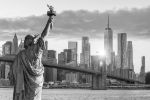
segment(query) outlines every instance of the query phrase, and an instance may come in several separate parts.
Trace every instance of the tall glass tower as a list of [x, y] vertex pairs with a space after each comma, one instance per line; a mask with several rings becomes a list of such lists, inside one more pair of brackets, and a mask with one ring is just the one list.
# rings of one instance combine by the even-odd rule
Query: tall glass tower
[[132, 41], [128, 41], [127, 48], [127, 55], [126, 53], [127, 61], [127, 68], [133, 71], [134, 71], [133, 60], [133, 50]]
[[68, 49], [71, 49], [72, 51], [72, 58], [73, 66], [76, 67], [77, 65], [77, 42], [69, 41], [68, 44]]
[[106, 60], [107, 70], [112, 69], [110, 68], [111, 62], [111, 57], [112, 59], [111, 54], [113, 51], [113, 32], [109, 25], [109, 15], [108, 17], [108, 21], [106, 29], [105, 27], [104, 38], [104, 48], [106, 56]]
[[122, 68], [123, 69], [127, 68], [126, 63], [126, 55], [127, 41], [127, 34], [125, 33], [119, 33], [118, 36], [118, 64], [117, 68]]
[[80, 64], [83, 64], [85, 68], [89, 68], [90, 66], [90, 47], [89, 38], [87, 37], [82, 37], [82, 52], [80, 56], [81, 56], [80, 60]]

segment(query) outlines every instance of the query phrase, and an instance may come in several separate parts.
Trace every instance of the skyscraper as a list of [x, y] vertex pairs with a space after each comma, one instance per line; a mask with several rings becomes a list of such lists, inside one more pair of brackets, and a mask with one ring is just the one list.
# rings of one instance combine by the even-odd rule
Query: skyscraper
[[[66, 58], [67, 60], [66, 55], [66, 53], [64, 52], [60, 52], [58, 55], [58, 64], [61, 65], [65, 65], [66, 63]], [[65, 75], [66, 71], [61, 69], [58, 69], [57, 72], [57, 77], [58, 75], [57, 80], [60, 81], [65, 80]]]
[[64, 49], [65, 56], [66, 60], [65, 58], [65, 64], [70, 64], [72, 61], [72, 50], [70, 49]]
[[[72, 53], [73, 55], [72, 50], [73, 49], [64, 49], [64, 51], [58, 54], [58, 64], [63, 65], [68, 65], [74, 67], [74, 64], [72, 63], [73, 59], [72, 55], [73, 57]], [[66, 80], [67, 76], [65, 75], [69, 75], [70, 71], [58, 69], [58, 79], [59, 81]]]
[[[52, 59], [56, 60], [56, 51], [54, 50], [48, 50], [47, 57], [48, 60], [54, 58]], [[55, 63], [56, 63], [56, 61], [52, 61]]]
[[[57, 81], [57, 69], [55, 68], [45, 68], [45, 80], [46, 82], [53, 81]], [[47, 57], [46, 61], [49, 63], [53, 64], [57, 64], [56, 53], [56, 51], [54, 50], [47, 50]]]
[[76, 67], [77, 65], [77, 42], [75, 42], [69, 41], [68, 44], [68, 49], [71, 49], [72, 51], [72, 58], [73, 66]]
[[134, 71], [133, 60], [133, 52], [132, 41], [128, 41], [127, 48], [127, 52], [126, 56], [127, 60], [127, 68], [133, 71]]
[[65, 65], [66, 61], [66, 59], [65, 52], [60, 52], [58, 55], [58, 64], [63, 65]]
[[111, 55], [111, 61], [110, 70], [111, 72], [115, 70], [116, 68], [116, 59], [115, 52], [112, 52]]
[[13, 45], [11, 41], [7, 41], [6, 43], [2, 45], [2, 50], [3, 48], [2, 53], [3, 56], [8, 54], [12, 54], [13, 49]]
[[138, 77], [140, 77], [140, 81], [143, 82], [145, 82], [145, 56], [142, 56], [141, 60], [142, 62], [142, 64], [140, 72], [140, 76]]
[[82, 65], [86, 68], [90, 68], [90, 47], [89, 38], [87, 37], [82, 37], [82, 52], [80, 56], [80, 65]]
[[43, 61], [47, 60], [48, 47], [48, 41], [45, 41], [45, 49], [43, 51], [42, 59]]
[[127, 68], [126, 65], [126, 48], [127, 38], [127, 34], [125, 33], [119, 33], [118, 36], [118, 56], [117, 54], [118, 58], [117, 56], [118, 60], [118, 64], [117, 68], [126, 69]]
[[[0, 72], [1, 76], [0, 74], [1, 78], [7, 79], [8, 78], [8, 74], [10, 70], [10, 67], [11, 63], [6, 62], [2, 62], [1, 65], [2, 68], [1, 68]], [[11, 41], [7, 41], [6, 43], [2, 45], [2, 56], [4, 56], [12, 53], [12, 42]]]
[[[72, 57], [71, 65], [74, 67], [75, 67], [79, 66], [77, 64], [77, 45], [78, 47], [77, 42], [69, 41], [68, 44], [68, 49], [71, 49]], [[77, 72], [70, 72], [66, 74], [66, 80], [70, 82], [77, 82], [78, 81], [79, 73]]]
[[18, 52], [18, 39], [16, 34], [15, 33], [13, 40], [13, 47], [12, 54], [17, 54]]
[[106, 56], [105, 54], [106, 60], [106, 65], [107, 67], [106, 68], [108, 73], [112, 71], [113, 67], [113, 66], [112, 62], [113, 64], [112, 60], [113, 62], [112, 58], [113, 46], [113, 32], [109, 25], [109, 15], [108, 17], [108, 21], [106, 29], [105, 27], [104, 38], [104, 49]]
[[[88, 69], [92, 69], [91, 64], [90, 48], [89, 38], [87, 37], [82, 37], [82, 51], [80, 55], [80, 67]], [[79, 75], [81, 76], [81, 79], [83, 82], [90, 83], [92, 79], [90, 75], [84, 74]]]
[[24, 49], [24, 44], [22, 40], [22, 38], [18, 48], [18, 52]]
[[106, 64], [109, 65], [111, 64], [111, 54], [113, 51], [113, 32], [111, 28], [109, 26], [109, 15], [108, 17], [108, 23], [106, 29], [105, 27], [104, 38], [104, 48], [106, 55]]
[[98, 70], [99, 66], [100, 67], [99, 63], [100, 65], [100, 59], [99, 55], [95, 55], [97, 56], [91, 56], [91, 66], [93, 70]]
[[45, 50], [48, 50], [48, 41], [45, 41]]

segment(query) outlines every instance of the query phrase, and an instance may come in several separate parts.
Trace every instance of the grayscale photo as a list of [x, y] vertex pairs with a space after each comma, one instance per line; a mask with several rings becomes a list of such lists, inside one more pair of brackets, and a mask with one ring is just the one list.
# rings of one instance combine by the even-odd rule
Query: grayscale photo
[[0, 3], [0, 100], [150, 100], [150, 0], [1, 0]]

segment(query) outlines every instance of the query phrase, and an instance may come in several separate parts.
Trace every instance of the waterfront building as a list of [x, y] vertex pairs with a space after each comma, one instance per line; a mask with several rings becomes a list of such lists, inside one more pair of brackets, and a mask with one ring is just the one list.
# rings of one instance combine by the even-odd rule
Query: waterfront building
[[[1, 62], [1, 65], [0, 68], [1, 66], [0, 71], [1, 76], [0, 74], [1, 77], [0, 78], [7, 79], [8, 79], [8, 74], [10, 71], [10, 69], [11, 63], [5, 62]], [[3, 44], [2, 47], [2, 56], [4, 56], [12, 53], [12, 45], [13, 45], [11, 41], [5, 41], [7, 42]]]
[[[57, 81], [57, 69], [55, 68], [45, 68], [45, 80], [46, 82], [53, 81], [53, 82]], [[46, 61], [51, 64], [57, 64], [56, 53], [56, 51], [54, 50], [47, 50], [47, 54]]]
[[105, 27], [104, 38], [104, 48], [106, 56], [105, 54], [106, 58], [106, 60], [107, 70], [111, 71], [110, 70], [113, 68], [110, 68], [114, 66], [111, 66], [112, 61], [111, 63], [112, 59], [111, 54], [113, 51], [113, 32], [109, 25], [109, 15], [108, 17], [108, 23], [106, 29]]
[[132, 41], [128, 41], [127, 46], [127, 52], [126, 56], [127, 60], [127, 69], [132, 70], [130, 71], [134, 71], [133, 60], [133, 52]]
[[1, 78], [5, 79], [5, 63], [4, 62], [0, 62], [0, 80]]
[[[78, 58], [77, 54], [78, 46], [77, 42], [73, 41], [69, 41], [68, 44], [68, 49], [71, 49], [72, 53], [72, 58], [71, 62], [66, 65], [69, 65], [73, 67], [77, 67], [78, 66], [77, 61], [77, 56]], [[79, 76], [79, 72], [69, 72], [71, 73], [67, 73], [66, 76], [66, 81], [73, 82], [78, 82]], [[69, 80], [68, 81], [68, 79], [69, 79]]]
[[66, 81], [72, 83], [77, 83], [78, 81], [78, 74], [77, 73], [69, 72], [71, 73], [66, 73]]
[[[64, 49], [63, 52], [59, 53], [58, 56], [58, 64], [61, 65], [66, 65], [74, 67], [74, 64], [72, 62], [72, 57], [73, 59], [72, 54], [72, 49]], [[66, 80], [66, 73], [70, 73], [70, 71], [58, 69], [58, 75], [57, 73], [58, 77], [58, 81], [61, 81]]]
[[[64, 60], [66, 60], [65, 63], [66, 61], [65, 65], [67, 65], [71, 67], [77, 67], [77, 43], [75, 42], [69, 42], [68, 47], [68, 49], [64, 49], [64, 51], [66, 59]], [[78, 73], [69, 71], [65, 71], [64, 74], [65, 72], [65, 80], [69, 82], [71, 82], [76, 81], [77, 83], [78, 79]]]
[[118, 56], [117, 54], [118, 58], [117, 56], [118, 60], [117, 58], [118, 62], [117, 60], [118, 64], [117, 68], [126, 69], [127, 68], [126, 63], [126, 52], [127, 44], [126, 46], [127, 42], [127, 34], [125, 33], [119, 33], [118, 36]]
[[[65, 65], [66, 63], [66, 53], [64, 52], [60, 52], [58, 55], [58, 64], [61, 65]], [[66, 71], [61, 69], [58, 69], [57, 72], [57, 77], [58, 75], [57, 80], [60, 81], [65, 80], [66, 76], [65, 75]]]
[[[89, 37], [84, 36], [83, 38], [82, 36], [82, 50], [80, 56], [80, 67], [87, 69], [92, 69], [91, 64], [90, 48]], [[81, 74], [79, 75], [81, 79], [78, 79], [83, 81], [81, 82], [90, 83], [92, 80], [91, 75], [83, 74]]]

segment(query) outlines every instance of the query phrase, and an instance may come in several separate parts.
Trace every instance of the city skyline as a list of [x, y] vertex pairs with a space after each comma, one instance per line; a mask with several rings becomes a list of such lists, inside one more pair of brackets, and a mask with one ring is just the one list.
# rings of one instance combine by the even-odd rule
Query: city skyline
[[[133, 71], [134, 72], [133, 54], [133, 52], [132, 41], [127, 41], [127, 34], [125, 33], [118, 33], [118, 52], [115, 53], [113, 50], [111, 53], [111, 59], [110, 57], [111, 62], [109, 66], [108, 64], [107, 66], [111, 67], [107, 70], [112, 71], [117, 68], [125, 69], [129, 69]], [[82, 39], [82, 44], [81, 53], [79, 52], [78, 54], [78, 42], [76, 41], [68, 41], [68, 49], [66, 48], [65, 47], [64, 52], [71, 52], [73, 53], [68, 55], [70, 55], [68, 61], [73, 60], [71, 62], [73, 61], [74, 62], [69, 64], [73, 64], [73, 66], [78, 66], [83, 67], [84, 65], [81, 65], [85, 63], [85, 69], [86, 68], [90, 67], [91, 69], [91, 62], [92, 56], [96, 56], [101, 58], [101, 57], [105, 56], [106, 58], [106, 63], [107, 61], [107, 55], [102, 53], [98, 53], [95, 55], [91, 55], [90, 43], [89, 40], [90, 40], [89, 37], [85, 36], [83, 36]], [[17, 51], [16, 53], [20, 52], [18, 50], [22, 50], [24, 45], [22, 39], [18, 45], [18, 39], [16, 33], [12, 41], [5, 41], [4, 45], [9, 42], [12, 46], [10, 50], [10, 53], [6, 53], [6, 54], [15, 54], [14, 52], [14, 49], [18, 49], [16, 50]], [[56, 53], [57, 51], [50, 49], [48, 49], [48, 41], [45, 41], [45, 48], [43, 56], [43, 60], [49, 59], [49, 53], [48, 55], [47, 52], [51, 51], [55, 51], [55, 54], [53, 53], [52, 53], [53, 55], [50, 55], [50, 57], [55, 57], [53, 56], [54, 54], [57, 61], [58, 59], [59, 61], [59, 53], [57, 55]], [[7, 52], [6, 51], [8, 52], [8, 50], [5, 50], [3, 49], [1, 53], [3, 54], [1, 55], [5, 55], [4, 51]], [[105, 31], [104, 34], [106, 34]], [[107, 49], [109, 47], [108, 45]], [[62, 51], [60, 52], [61, 54], [62, 52]], [[139, 73], [141, 71], [140, 69]], [[86, 65], [87, 62], [87, 67]], [[141, 65], [142, 67], [142, 62]], [[15, 42], [15, 46], [14, 44]], [[76, 61], [76, 65], [75, 63]]]
[[[98, 54], [95, 52], [103, 52], [103, 46], [104, 48], [103, 40], [103, 36], [107, 22], [107, 15], [110, 14], [110, 26], [113, 30], [114, 36], [114, 51], [117, 52], [117, 34], [123, 32], [127, 33], [129, 41], [131, 40], [133, 43], [133, 47], [134, 55], [133, 53], [135, 72], [139, 72], [140, 70], [141, 64], [140, 60], [141, 56], [145, 56], [146, 64], [146, 71], [150, 71], [149, 65], [150, 67], [149, 58], [150, 60], [149, 51], [150, 48], [149, 43], [150, 40], [149, 35], [149, 13], [150, 5], [149, 0], [146, 3], [142, 0], [141, 1], [133, 0], [129, 2], [121, 1], [113, 1], [107, 0], [103, 1], [87, 1], [89, 2], [81, 1], [71, 1], [73, 0], [67, 1], [68, 0], [60, 1], [55, 0], [51, 1], [46, 0], [44, 1], [39, 1], [35, 2], [35, 0], [25, 1], [18, 0], [10, 1], [6, 0], [0, 2], [1, 6], [0, 6], [3, 10], [0, 16], [0, 26], [4, 26], [0, 28], [0, 36], [1, 42], [0, 40], [0, 45], [2, 45], [6, 39], [11, 40], [15, 33], [18, 35], [18, 40], [24, 39], [24, 36], [31, 33], [32, 34], [40, 33], [42, 30], [47, 18], [44, 14], [46, 13], [47, 9], [45, 1], [50, 2], [54, 7], [58, 13], [54, 21], [54, 28], [47, 40], [49, 41], [49, 49], [53, 49], [57, 51], [57, 53], [61, 52], [65, 48], [67, 48], [67, 41], [73, 40], [79, 42], [79, 50], [81, 47], [81, 36], [87, 36], [90, 38], [91, 48], [91, 54]], [[66, 9], [66, 4], [71, 6]], [[56, 47], [57, 44], [60, 48]], [[71, 11], [65, 11], [69, 9]]]
[[[42, 60], [47, 62], [50, 64], [57, 64], [63, 67], [62, 65], [68, 65], [72, 67], [87, 69], [92, 70], [98, 69], [103, 72], [106, 72], [109, 77], [109, 75], [113, 76], [113, 75], [118, 77], [130, 79], [134, 79], [145, 82], [143, 79], [145, 79], [145, 56], [142, 56], [142, 63], [140, 73], [136, 73], [134, 72], [133, 61], [133, 57], [132, 59], [133, 54], [132, 45], [132, 41], [127, 41], [127, 34], [125, 33], [118, 33], [118, 52], [116, 56], [115, 53], [116, 52], [111, 52], [111, 62], [108, 66], [107, 64], [105, 70], [103, 70], [104, 67], [106, 63], [102, 62], [105, 61], [107, 62], [107, 54], [104, 58], [104, 56], [96, 55], [91, 55], [90, 50], [90, 48], [89, 37], [82, 36], [82, 52], [80, 56], [80, 63], [79, 61], [77, 65], [77, 42], [73, 41], [68, 41], [68, 48], [64, 49], [59, 55], [58, 53], [58, 63], [57, 60], [56, 55], [56, 51], [54, 50], [48, 50], [48, 41], [45, 41], [45, 50], [43, 51]], [[72, 82], [78, 81], [87, 82], [91, 82], [92, 77], [90, 75], [75, 73], [70, 73], [69, 71], [59, 70], [57, 75], [57, 69], [55, 68], [48, 68], [50, 69], [45, 68], [45, 72], [44, 77], [45, 81], [57, 81], [57, 79], [63, 81], [61, 80], [66, 80]], [[18, 39], [16, 34], [15, 33], [13, 40], [14, 41], [6, 41], [5, 45], [4, 43], [3, 46], [2, 57], [9, 54], [15, 54], [14, 49], [17, 52], [15, 53], [20, 52], [16, 50], [19, 50], [23, 49], [21, 45], [24, 43], [21, 41], [18, 48]], [[10, 70], [10, 65], [2, 62], [1, 64], [1, 68], [2, 68], [0, 72], [1, 76], [0, 77], [3, 78], [7, 79], [8, 77], [8, 73]], [[105, 48], [107, 49], [108, 48], [109, 50], [109, 46]], [[113, 39], [111, 38], [110, 38], [111, 40]], [[103, 73], [104, 75], [106, 74], [104, 73]], [[108, 33], [103, 33], [106, 34]], [[98, 60], [97, 58], [98, 56]], [[81, 74], [81, 78], [80, 76]]]

